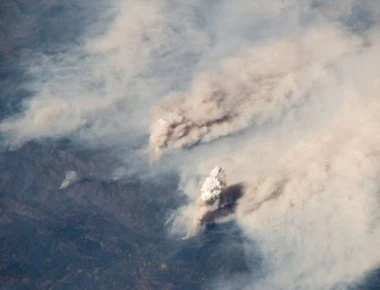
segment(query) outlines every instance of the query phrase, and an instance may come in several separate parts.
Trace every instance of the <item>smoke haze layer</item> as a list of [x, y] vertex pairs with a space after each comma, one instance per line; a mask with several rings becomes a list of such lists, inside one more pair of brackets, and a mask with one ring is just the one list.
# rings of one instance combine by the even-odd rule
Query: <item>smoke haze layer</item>
[[[50, 56], [38, 54], [28, 61], [27, 70], [34, 80], [26, 86], [34, 95], [23, 103], [23, 112], [1, 121], [0, 127], [7, 149], [15, 149], [32, 140], [67, 137], [92, 147], [109, 147], [112, 153], [129, 164], [128, 170], [120, 170], [119, 179], [133, 171], [145, 176], [155, 170], [175, 169], [181, 177], [180, 188], [188, 198], [188, 203], [176, 212], [173, 221], [173, 234], [184, 234], [191, 229], [202, 180], [216, 164], [225, 168], [230, 184], [242, 184], [245, 193], [238, 202], [233, 218], [245, 234], [247, 261], [257, 252], [262, 253], [263, 265], [259, 270], [252, 265], [252, 274], [228, 282], [217, 278], [212, 285], [216, 289], [347, 289], [359, 282], [380, 265], [379, 239], [380, 115], [380, 69], [376, 62], [380, 57], [379, 19], [380, 5], [376, 0], [300, 1], [194, 1], [115, 1], [106, 12], [108, 26], [91, 28], [81, 42], [62, 54]], [[149, 150], [162, 158], [149, 166]]]

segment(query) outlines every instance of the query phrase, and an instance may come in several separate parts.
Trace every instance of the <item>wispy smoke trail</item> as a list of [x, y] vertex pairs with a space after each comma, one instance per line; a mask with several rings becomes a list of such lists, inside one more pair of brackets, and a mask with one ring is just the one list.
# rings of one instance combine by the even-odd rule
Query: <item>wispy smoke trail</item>
[[76, 171], [67, 171], [64, 179], [61, 184], [59, 189], [63, 189], [66, 188], [74, 183], [78, 180], [78, 175]]
[[34, 78], [34, 82], [28, 85], [28, 89], [34, 92], [35, 96], [23, 102], [24, 113], [5, 120], [0, 126], [0, 132], [8, 136], [8, 145], [12, 147], [20, 146], [31, 140], [52, 137], [58, 138], [69, 135], [97, 144], [105, 142], [110, 144], [128, 142], [145, 133], [150, 117], [146, 106], [156, 103], [163, 94], [175, 86], [174, 81], [183, 82], [189, 73], [188, 58], [195, 59], [208, 45], [207, 35], [200, 31], [191, 20], [191, 15], [183, 14], [186, 7], [170, 8], [166, 2], [154, 1], [128, 1], [124, 3], [116, 3], [115, 17], [103, 33], [95, 37], [84, 38], [80, 45], [72, 47], [69, 52], [54, 56], [36, 55], [34, 59], [29, 61], [28, 73]]

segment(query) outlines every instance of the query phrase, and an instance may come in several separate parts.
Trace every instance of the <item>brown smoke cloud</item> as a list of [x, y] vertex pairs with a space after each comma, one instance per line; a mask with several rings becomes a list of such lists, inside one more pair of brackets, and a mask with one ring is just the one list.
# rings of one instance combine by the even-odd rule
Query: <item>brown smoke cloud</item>
[[300, 33], [296, 36], [289, 38], [277, 40], [270, 40], [258, 45], [254, 45], [246, 49], [235, 57], [225, 60], [219, 70], [215, 72], [205, 72], [195, 78], [189, 92], [175, 94], [170, 96], [156, 108], [153, 121], [151, 127], [150, 146], [157, 156], [167, 149], [189, 147], [198, 143], [209, 142], [228, 135], [244, 130], [253, 125], [260, 125], [280, 118], [290, 110], [302, 104], [308, 97], [314, 85], [325, 77], [327, 68], [344, 55], [360, 47], [360, 40], [333, 27], [318, 27]]
[[[338, 43], [345, 43], [345, 53], [328, 55], [332, 50], [316, 50], [324, 55], [319, 63], [325, 74], [313, 83], [310, 90], [304, 90], [308, 95], [292, 114], [291, 118], [283, 118], [283, 108], [291, 108], [294, 101], [283, 98], [284, 105], [269, 116], [282, 120], [255, 133], [248, 132], [241, 138], [234, 138], [234, 142], [220, 141], [192, 151], [189, 158], [196, 159], [197, 166], [185, 171], [183, 189], [193, 201], [198, 191], [196, 179], [191, 179], [192, 170], [204, 174], [204, 169], [217, 164], [225, 168], [230, 183], [244, 183], [245, 192], [238, 203], [233, 217], [248, 237], [257, 243], [267, 264], [263, 278], [248, 277], [247, 285], [237, 289], [333, 289], [338, 286], [345, 290], [365, 277], [367, 273], [380, 265], [380, 252], [377, 246], [380, 236], [379, 211], [380, 141], [379, 126], [380, 90], [379, 81], [380, 71], [373, 60], [380, 58], [378, 33], [367, 34], [366, 41], [359, 45], [360, 41], [347, 37], [331, 39], [328, 48], [335, 48], [335, 39]], [[192, 201], [179, 212], [175, 231], [186, 225], [191, 232], [192, 218], [199, 210]], [[223, 281], [216, 289], [236, 289], [235, 281]], [[313, 70], [302, 70], [307, 75]], [[262, 114], [267, 112], [264, 106]], [[335, 32], [341, 36], [346, 34]], [[302, 75], [305, 80], [309, 77]]]
[[[177, 210], [172, 221], [173, 232], [186, 235], [196, 216], [206, 216], [197, 205], [203, 180], [216, 164], [226, 169], [229, 185], [243, 184], [244, 196], [238, 200], [232, 217], [244, 233], [247, 259], [250, 263], [250, 253], [262, 254], [263, 266], [259, 270], [252, 260], [253, 272], [261, 271], [260, 277], [245, 275], [236, 286], [235, 280], [223, 281], [213, 289], [346, 289], [380, 265], [379, 242], [380, 238], [379, 209], [380, 168], [379, 149], [380, 70], [378, 65], [380, 46], [378, 24], [380, 5], [378, 0], [278, 0], [194, 1], [166, 0], [129, 0], [115, 4], [111, 23], [61, 56], [39, 56], [30, 68], [34, 96], [22, 102], [23, 111], [0, 122], [0, 133], [9, 147], [20, 146], [31, 140], [66, 137], [73, 138], [95, 147], [110, 143], [114, 154], [127, 162], [128, 168], [119, 172], [122, 179], [131, 170], [142, 178], [156, 170], [175, 169], [181, 178], [179, 186], [188, 198], [188, 203]], [[168, 153], [150, 167], [145, 164], [145, 139], [150, 134], [149, 146], [156, 155]], [[193, 148], [168, 152], [173, 148]], [[126, 149], [127, 155], [114, 147]]]

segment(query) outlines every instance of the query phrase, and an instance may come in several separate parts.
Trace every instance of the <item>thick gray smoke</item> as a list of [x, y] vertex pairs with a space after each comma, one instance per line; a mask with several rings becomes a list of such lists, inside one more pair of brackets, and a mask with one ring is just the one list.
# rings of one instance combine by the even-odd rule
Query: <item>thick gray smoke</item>
[[379, 23], [380, 2], [376, 0], [338, 0], [334, 1], [300, 0], [271, 1], [257, 0], [220, 1], [138, 0], [114, 4], [115, 9], [109, 13], [113, 19], [109, 26], [98, 31], [92, 27], [91, 36], [67, 53], [53, 57], [37, 56], [28, 69], [35, 81], [27, 87], [35, 92], [34, 96], [23, 103], [23, 112], [0, 122], [0, 130], [10, 148], [16, 148], [31, 140], [68, 136], [94, 147], [111, 145], [122, 160], [127, 157], [120, 152], [128, 151], [128, 164], [137, 171], [142, 171], [138, 159], [148, 163], [149, 154], [144, 154], [149, 147], [157, 156], [167, 153], [154, 165], [162, 170], [169, 165], [180, 173], [182, 191], [189, 197], [189, 204], [178, 210], [173, 221], [173, 232], [182, 234], [191, 229], [203, 180], [216, 164], [226, 169], [229, 184], [244, 184], [244, 195], [238, 202], [233, 218], [247, 237], [246, 249], [248, 262], [253, 251], [263, 254], [263, 267], [258, 275], [247, 275], [236, 281], [215, 281], [215, 289], [345, 289], [365, 278], [366, 274], [380, 266], [379, 240], [380, 136], [380, 68], [377, 63], [380, 58]]

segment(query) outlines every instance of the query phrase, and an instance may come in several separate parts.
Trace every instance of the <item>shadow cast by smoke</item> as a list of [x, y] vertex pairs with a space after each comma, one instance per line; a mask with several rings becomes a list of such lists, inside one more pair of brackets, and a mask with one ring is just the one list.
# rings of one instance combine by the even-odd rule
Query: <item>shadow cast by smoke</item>
[[233, 213], [235, 210], [237, 202], [243, 195], [244, 186], [241, 182], [230, 186], [225, 189], [220, 195], [218, 203], [218, 207], [216, 210], [208, 212], [202, 219], [201, 223], [204, 224], [213, 222], [218, 219], [225, 217]]

